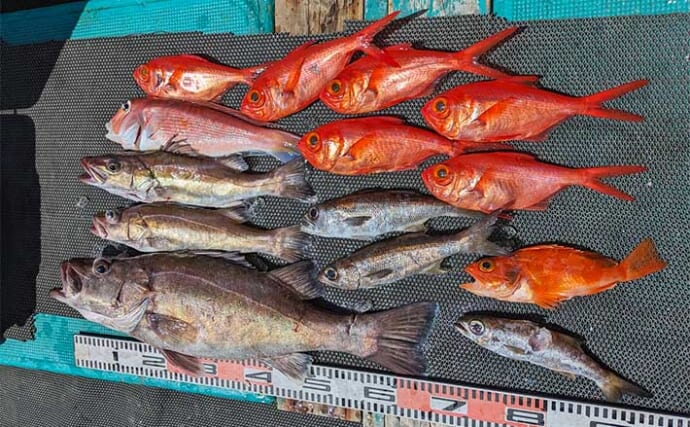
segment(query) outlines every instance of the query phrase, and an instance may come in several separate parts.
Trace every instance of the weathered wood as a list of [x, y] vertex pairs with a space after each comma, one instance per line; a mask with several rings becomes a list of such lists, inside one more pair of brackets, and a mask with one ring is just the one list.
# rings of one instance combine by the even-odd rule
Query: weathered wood
[[363, 18], [364, 8], [364, 0], [275, 0], [275, 24], [276, 32], [288, 32], [292, 34], [314, 34], [343, 31], [345, 20], [358, 20]]

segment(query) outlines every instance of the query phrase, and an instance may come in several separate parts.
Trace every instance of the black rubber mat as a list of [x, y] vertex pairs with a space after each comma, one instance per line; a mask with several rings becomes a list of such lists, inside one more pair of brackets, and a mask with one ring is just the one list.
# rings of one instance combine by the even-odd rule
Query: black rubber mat
[[[621, 259], [647, 236], [653, 237], [669, 267], [660, 273], [595, 296], [568, 301], [551, 313], [532, 306], [504, 303], [471, 295], [456, 286], [468, 279], [461, 269], [472, 257], [454, 259], [455, 272], [444, 276], [418, 276], [384, 288], [349, 293], [331, 289], [327, 298], [337, 303], [369, 297], [377, 310], [420, 300], [439, 300], [443, 310], [427, 348], [432, 377], [586, 399], [603, 399], [597, 387], [585, 380], [570, 381], [557, 374], [533, 366], [503, 359], [470, 343], [454, 331], [451, 323], [465, 311], [491, 311], [544, 316], [545, 320], [585, 337], [592, 352], [616, 371], [654, 392], [654, 399], [625, 398], [628, 403], [657, 409], [690, 412], [690, 332], [689, 303], [690, 156], [688, 138], [690, 126], [690, 80], [688, 69], [690, 15], [542, 22], [530, 22], [522, 32], [487, 57], [489, 61], [518, 73], [543, 75], [542, 86], [575, 95], [585, 95], [640, 78], [652, 79], [649, 86], [608, 104], [646, 116], [645, 123], [625, 123], [577, 116], [556, 129], [545, 143], [518, 144], [548, 161], [574, 167], [619, 164], [645, 164], [650, 172], [613, 180], [616, 186], [638, 198], [631, 204], [577, 187], [558, 194], [547, 213], [518, 213], [512, 223], [520, 243], [561, 242], [585, 247]], [[168, 35], [74, 41], [66, 42], [52, 71], [42, 66], [41, 51], [52, 52], [53, 44], [18, 49], [3, 47], [2, 73], [25, 83], [2, 98], [4, 109], [27, 100], [48, 75], [35, 106], [18, 112], [32, 119], [35, 132], [35, 151], [29, 140], [22, 140], [24, 156], [35, 154], [36, 192], [40, 187], [40, 239], [12, 246], [12, 251], [29, 254], [40, 241], [40, 261], [24, 267], [38, 270], [35, 291], [20, 269], [3, 269], [3, 294], [21, 295], [16, 301], [35, 299], [38, 312], [75, 316], [76, 312], [47, 297], [47, 291], [58, 284], [58, 263], [67, 257], [99, 255], [105, 244], [88, 232], [92, 213], [128, 202], [77, 182], [80, 157], [113, 151], [118, 147], [104, 139], [106, 122], [125, 99], [142, 95], [131, 78], [132, 68], [154, 56], [181, 53], [203, 53], [233, 66], [245, 66], [280, 57], [307, 39], [278, 35], [239, 37], [227, 35], [172, 34]], [[394, 26], [381, 36], [384, 44], [414, 41], [429, 49], [458, 50], [509, 25], [501, 20], [475, 16], [415, 20]], [[311, 170], [308, 177], [322, 200], [368, 187], [423, 188], [418, 171], [345, 178]], [[258, 225], [272, 227], [298, 222], [307, 206], [268, 198], [259, 210]], [[287, 129], [300, 133], [339, 117], [319, 103], [281, 122]], [[313, 248], [314, 259], [320, 266], [361, 246], [355, 241], [317, 239]], [[413, 123], [424, 124], [418, 112], [424, 100], [416, 100], [390, 108], [387, 113], [404, 116]], [[322, 363], [374, 367], [348, 355], [324, 353], [317, 356]], [[454, 74], [441, 83], [442, 90], [474, 79], [470, 75]], [[433, 222], [440, 229], [465, 227], [468, 221], [444, 219]], [[226, 96], [225, 103], [236, 108], [243, 93], [240, 87]], [[28, 338], [29, 326], [11, 328], [6, 336]], [[276, 164], [263, 159], [253, 166], [263, 170]], [[22, 213], [6, 213], [3, 199], [3, 222]], [[350, 23], [349, 30], [361, 28], [361, 23]], [[122, 387], [123, 400], [131, 388]], [[154, 405], [162, 405], [155, 391]], [[35, 63], [25, 60], [37, 56]], [[6, 180], [3, 163], [3, 188]]]

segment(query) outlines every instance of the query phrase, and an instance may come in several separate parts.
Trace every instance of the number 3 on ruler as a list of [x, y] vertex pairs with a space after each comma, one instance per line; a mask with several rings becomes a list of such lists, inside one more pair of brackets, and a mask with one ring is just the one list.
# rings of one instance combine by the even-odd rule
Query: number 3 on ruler
[[511, 408], [507, 408], [506, 413], [506, 421], [526, 424], [538, 426], [545, 426], [544, 413]]

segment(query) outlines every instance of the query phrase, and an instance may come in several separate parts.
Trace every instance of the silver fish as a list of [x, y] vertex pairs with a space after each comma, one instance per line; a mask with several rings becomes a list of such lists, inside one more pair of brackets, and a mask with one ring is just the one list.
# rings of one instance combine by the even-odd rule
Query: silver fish
[[433, 303], [419, 303], [378, 313], [360, 314], [336, 314], [319, 308], [304, 300], [320, 296], [320, 287], [310, 279], [312, 264], [306, 260], [265, 274], [219, 258], [173, 254], [149, 254], [132, 258], [96, 259], [74, 259], [61, 263], [62, 287], [51, 291], [50, 296], [78, 310], [84, 317], [130, 335], [161, 350], [169, 363], [194, 376], [204, 371], [198, 358], [241, 359], [255, 358], [263, 360], [290, 377], [300, 380], [307, 374], [312, 358], [303, 352], [316, 351], [336, 351], [350, 353], [376, 362], [397, 373], [418, 375], [425, 372], [426, 362], [421, 349], [437, 312], [437, 305]]
[[461, 253], [494, 254], [506, 254], [508, 251], [487, 240], [492, 231], [497, 216], [495, 214], [476, 223], [471, 227], [454, 235], [434, 236], [423, 233], [406, 234], [369, 245], [344, 258], [338, 260], [323, 269], [318, 276], [319, 281], [328, 286], [351, 290], [376, 287], [397, 281], [414, 274], [441, 274], [447, 272], [440, 264], [448, 257]]
[[454, 207], [433, 197], [411, 191], [389, 190], [364, 191], [327, 201], [309, 208], [303, 220], [302, 231], [324, 237], [346, 238], [360, 240], [368, 240], [390, 232], [420, 232], [426, 230], [426, 222], [432, 218], [443, 216], [456, 217], [483, 218], [484, 214]]
[[240, 202], [234, 207], [216, 210], [190, 207], [173, 204], [142, 204], [119, 211], [109, 210], [93, 217], [92, 233], [102, 238], [128, 245], [142, 252], [215, 250], [241, 253], [262, 252], [292, 262], [306, 257], [304, 252], [310, 241], [310, 236], [300, 231], [298, 226], [286, 227], [273, 230], [265, 230], [242, 224], [248, 217], [246, 203]]
[[235, 201], [266, 195], [300, 199], [308, 199], [314, 193], [304, 177], [304, 161], [299, 158], [268, 173], [240, 173], [242, 165], [237, 166], [235, 160], [230, 164], [212, 158], [192, 157], [160, 151], [144, 153], [126, 152], [94, 157], [84, 157], [81, 162], [86, 173], [80, 177], [81, 182], [101, 188], [111, 193], [135, 201], [148, 203], [155, 202], [173, 202], [206, 207], [231, 207]]
[[531, 321], [499, 318], [490, 316], [469, 314], [459, 319], [454, 326], [463, 335], [480, 346], [507, 358], [531, 363], [557, 372], [571, 379], [580, 376], [595, 382], [609, 400], [614, 401], [619, 400], [623, 393], [647, 397], [652, 397], [649, 392], [617, 375], [596, 361], [583, 350], [583, 343], [575, 337], [551, 330]]

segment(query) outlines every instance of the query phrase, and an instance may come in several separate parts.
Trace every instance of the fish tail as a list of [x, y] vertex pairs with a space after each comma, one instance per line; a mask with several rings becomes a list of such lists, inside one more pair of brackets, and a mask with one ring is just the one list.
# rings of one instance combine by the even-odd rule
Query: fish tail
[[273, 63], [268, 62], [261, 64], [255, 66], [243, 69], [241, 71], [243, 78], [243, 82], [246, 84], [251, 85], [254, 81], [257, 78]]
[[480, 64], [477, 62], [480, 57], [492, 49], [519, 30], [520, 26], [514, 26], [494, 34], [453, 55], [458, 62], [457, 68], [460, 70], [492, 78], [500, 78], [507, 77], [508, 75], [496, 69]]
[[642, 87], [648, 84], [649, 80], [644, 79], [634, 81], [606, 90], [587, 96], [581, 98], [584, 105], [584, 110], [581, 114], [602, 118], [609, 119], [638, 122], [643, 121], [643, 116], [615, 109], [608, 109], [600, 105], [604, 102], [617, 98]]
[[579, 173], [578, 183], [598, 192], [629, 201], [633, 201], [634, 197], [617, 189], [610, 185], [600, 181], [601, 178], [641, 173], [648, 169], [643, 166], [608, 166], [604, 167], [598, 167], [579, 169], [575, 172]]
[[293, 151], [288, 148], [283, 149], [285, 150], [280, 150], [272, 151], [268, 153], [282, 163], [286, 163], [301, 156], [300, 152]]
[[610, 401], [618, 401], [622, 396], [624, 394], [634, 395], [647, 398], [654, 397], [651, 393], [643, 388], [633, 383], [626, 380], [611, 372], [599, 386], [607, 399]]
[[643, 241], [619, 264], [619, 268], [623, 277], [622, 281], [630, 281], [638, 279], [666, 268], [667, 263], [661, 259], [651, 238], [648, 238]]
[[467, 229], [456, 234], [457, 242], [462, 246], [462, 252], [469, 253], [474, 253], [483, 255], [494, 256], [507, 255], [509, 251], [493, 242], [489, 241], [488, 239], [495, 229], [495, 223], [502, 212], [498, 211], [485, 217], [477, 222]]
[[353, 35], [359, 43], [359, 50], [370, 56], [374, 57], [387, 64], [394, 67], [399, 67], [400, 65], [388, 54], [372, 44], [373, 38], [397, 16], [401, 11], [396, 11], [379, 20], [378, 20]]
[[371, 332], [364, 338], [368, 340], [372, 338], [376, 340], [374, 353], [362, 356], [398, 374], [415, 375], [424, 375], [426, 371], [426, 360], [423, 353], [423, 348], [438, 312], [438, 304], [429, 302], [413, 304], [377, 313], [362, 315], [365, 319], [364, 324], [370, 325]]
[[280, 228], [272, 231], [271, 245], [273, 249], [270, 253], [275, 256], [289, 262], [295, 262], [299, 260], [308, 258], [307, 249], [311, 243], [311, 239], [310, 235], [301, 231], [299, 226], [289, 226], [291, 227]]
[[305, 165], [303, 159], [295, 159], [276, 169], [272, 172], [275, 184], [278, 186], [274, 195], [281, 197], [292, 198], [300, 200], [307, 200], [315, 194], [309, 183], [306, 181], [305, 172]]

